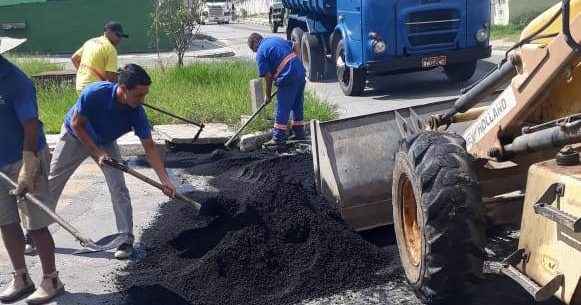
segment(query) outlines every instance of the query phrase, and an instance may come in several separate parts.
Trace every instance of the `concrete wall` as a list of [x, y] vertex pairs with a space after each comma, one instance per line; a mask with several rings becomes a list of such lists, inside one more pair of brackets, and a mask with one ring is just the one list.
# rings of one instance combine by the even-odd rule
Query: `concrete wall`
[[492, 0], [492, 23], [499, 25], [506, 25], [510, 23], [518, 23], [523, 16], [528, 16], [540, 13], [555, 4], [561, 2], [557, 0]]
[[238, 14], [241, 14], [241, 9], [243, 9], [250, 15], [264, 14], [268, 14], [269, 9], [271, 2], [271, 0], [240, 0], [235, 3], [236, 9]]
[[[11, 23], [25, 23], [26, 27], [24, 30], [18, 30], [0, 31], [5, 35], [27, 37], [29, 41], [17, 50], [21, 52], [47, 54], [64, 53], [72, 53], [85, 41], [89, 38], [103, 34], [103, 24], [109, 20], [115, 20], [122, 23], [125, 31], [130, 35], [129, 39], [124, 40], [119, 49], [120, 53], [149, 51], [153, 49], [153, 44], [149, 35], [152, 7], [151, 1], [141, 0], [61, 0], [42, 3], [33, 3], [2, 7], [0, 11], [0, 24]], [[162, 40], [161, 45], [164, 49], [168, 48], [168, 40]]]

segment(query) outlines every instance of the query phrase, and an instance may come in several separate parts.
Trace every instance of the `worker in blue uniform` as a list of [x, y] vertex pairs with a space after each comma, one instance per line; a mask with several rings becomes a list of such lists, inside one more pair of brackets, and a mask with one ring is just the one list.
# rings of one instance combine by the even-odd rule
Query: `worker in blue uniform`
[[271, 37], [263, 38], [259, 33], [252, 33], [248, 39], [248, 45], [251, 50], [256, 53], [256, 59], [258, 67], [259, 76], [265, 78], [266, 84], [266, 103], [269, 103], [272, 95], [272, 87], [274, 83], [278, 88], [276, 114], [272, 140], [266, 143], [266, 145], [281, 145], [286, 143], [287, 139], [288, 124], [291, 112], [293, 116], [291, 140], [305, 140], [304, 115], [303, 105], [304, 107], [305, 71], [296, 50], [298, 48], [291, 42], [278, 37]]

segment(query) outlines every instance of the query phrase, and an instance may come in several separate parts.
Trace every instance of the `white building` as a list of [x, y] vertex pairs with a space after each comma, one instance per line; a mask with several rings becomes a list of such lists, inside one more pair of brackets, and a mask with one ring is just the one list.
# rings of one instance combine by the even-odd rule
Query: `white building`
[[492, 23], [498, 25], [506, 25], [510, 23], [515, 23], [519, 22], [521, 18], [526, 17], [530, 18], [544, 11], [553, 5], [561, 2], [558, 0], [491, 0], [492, 8]]

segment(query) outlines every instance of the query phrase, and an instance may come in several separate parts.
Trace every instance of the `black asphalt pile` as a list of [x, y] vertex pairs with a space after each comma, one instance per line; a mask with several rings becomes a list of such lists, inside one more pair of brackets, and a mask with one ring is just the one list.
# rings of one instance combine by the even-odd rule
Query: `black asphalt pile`
[[[144, 258], [130, 264], [118, 281], [122, 289], [128, 289], [127, 304], [161, 304], [153, 301], [148, 303], [143, 299], [155, 299], [164, 294], [164, 304], [182, 304], [187, 301], [193, 304], [290, 304], [350, 289], [363, 288], [385, 283], [401, 274], [391, 274], [393, 257], [385, 251], [364, 240], [344, 223], [337, 211], [314, 191], [311, 157], [307, 155], [274, 156], [267, 154], [242, 154], [220, 153], [209, 156], [187, 171], [195, 176], [216, 176], [210, 182], [219, 192], [194, 192], [190, 196], [212, 207], [206, 216], [193, 217], [189, 206], [169, 202], [162, 208], [158, 217], [145, 232], [142, 239], [146, 253]], [[152, 294], [151, 298], [142, 296]]]

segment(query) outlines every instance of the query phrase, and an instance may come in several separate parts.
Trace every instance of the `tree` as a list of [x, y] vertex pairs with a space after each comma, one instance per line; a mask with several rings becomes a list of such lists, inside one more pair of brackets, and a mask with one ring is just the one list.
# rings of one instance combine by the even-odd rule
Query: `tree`
[[152, 15], [152, 30], [156, 36], [156, 44], [158, 44], [160, 31], [166, 35], [173, 44], [178, 58], [178, 66], [182, 68], [184, 53], [188, 50], [195, 38], [195, 33], [199, 27], [203, 4], [202, 0], [153, 0], [155, 9]]

